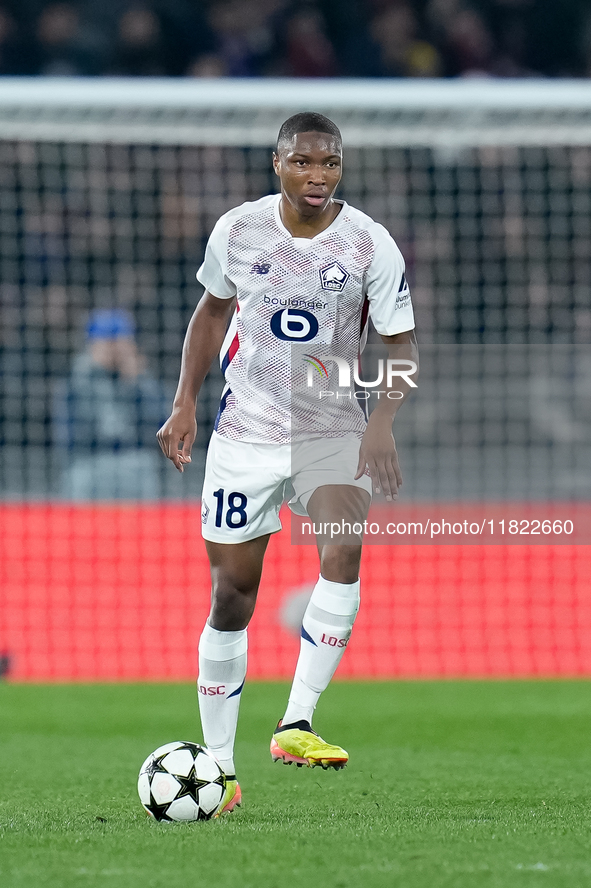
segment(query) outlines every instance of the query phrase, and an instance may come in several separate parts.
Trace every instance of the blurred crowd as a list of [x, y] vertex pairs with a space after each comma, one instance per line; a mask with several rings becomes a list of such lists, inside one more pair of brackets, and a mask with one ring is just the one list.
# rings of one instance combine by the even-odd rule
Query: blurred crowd
[[297, 0], [63, 0], [0, 0], [0, 75], [170, 76], [425, 77], [488, 76], [496, 77], [561, 76], [591, 76], [591, 3], [587, 0]]

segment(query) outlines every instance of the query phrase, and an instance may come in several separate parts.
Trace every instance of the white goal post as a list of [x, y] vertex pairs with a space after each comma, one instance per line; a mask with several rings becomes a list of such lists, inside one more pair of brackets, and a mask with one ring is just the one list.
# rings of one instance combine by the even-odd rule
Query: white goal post
[[290, 114], [303, 109], [318, 110], [337, 119], [348, 147], [418, 146], [441, 147], [484, 145], [591, 145], [591, 83], [587, 81], [489, 80], [485, 79], [406, 81], [402, 80], [184, 79], [150, 79], [4, 78], [0, 82], [0, 138], [66, 141], [205, 146], [272, 146], [279, 124]]

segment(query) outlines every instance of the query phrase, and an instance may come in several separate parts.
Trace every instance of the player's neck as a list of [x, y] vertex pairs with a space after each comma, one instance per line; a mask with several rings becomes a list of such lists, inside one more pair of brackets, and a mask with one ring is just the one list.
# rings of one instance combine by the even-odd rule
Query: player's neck
[[279, 214], [283, 224], [292, 237], [307, 238], [311, 239], [329, 227], [342, 209], [342, 204], [332, 200], [322, 214], [313, 216], [303, 216], [282, 196], [279, 205]]

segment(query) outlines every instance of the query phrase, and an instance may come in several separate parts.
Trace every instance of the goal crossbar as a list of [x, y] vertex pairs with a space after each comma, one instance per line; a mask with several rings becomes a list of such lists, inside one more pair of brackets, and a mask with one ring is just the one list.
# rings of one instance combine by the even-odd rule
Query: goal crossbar
[[470, 80], [465, 81], [337, 80], [153, 79], [7, 78], [0, 81], [0, 140], [171, 145], [269, 147], [274, 142], [279, 125], [289, 114], [309, 108], [334, 116], [349, 147], [413, 147], [456, 148], [476, 146], [591, 145], [591, 85], [588, 81]]

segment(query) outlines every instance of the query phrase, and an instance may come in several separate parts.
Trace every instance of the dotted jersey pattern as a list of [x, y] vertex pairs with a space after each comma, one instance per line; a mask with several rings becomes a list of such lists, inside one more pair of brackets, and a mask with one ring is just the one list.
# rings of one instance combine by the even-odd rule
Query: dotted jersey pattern
[[[240, 216], [229, 230], [227, 259], [228, 275], [237, 289], [237, 310], [222, 350], [232, 356], [225, 370], [227, 385], [223, 394], [216, 429], [219, 434], [234, 440], [258, 442], [287, 443], [316, 434], [325, 437], [339, 437], [352, 433], [362, 435], [366, 422], [364, 411], [357, 400], [342, 398], [331, 404], [326, 400], [292, 397], [292, 391], [305, 391], [307, 366], [301, 359], [303, 352], [341, 357], [352, 367], [358, 358], [363, 331], [364, 278], [374, 255], [374, 245], [371, 235], [348, 215], [339, 220], [338, 227], [316, 237], [303, 249], [298, 248], [291, 236], [277, 224], [273, 205], [263, 199], [263, 207]], [[282, 321], [301, 329], [298, 311], [306, 311], [317, 319], [319, 331], [308, 341], [280, 339], [272, 330], [272, 319], [280, 312], [287, 312]], [[336, 262], [348, 273], [342, 289], [330, 290], [322, 287], [321, 271]], [[329, 379], [324, 381], [325, 389], [337, 384], [337, 365], [328, 365]]]

